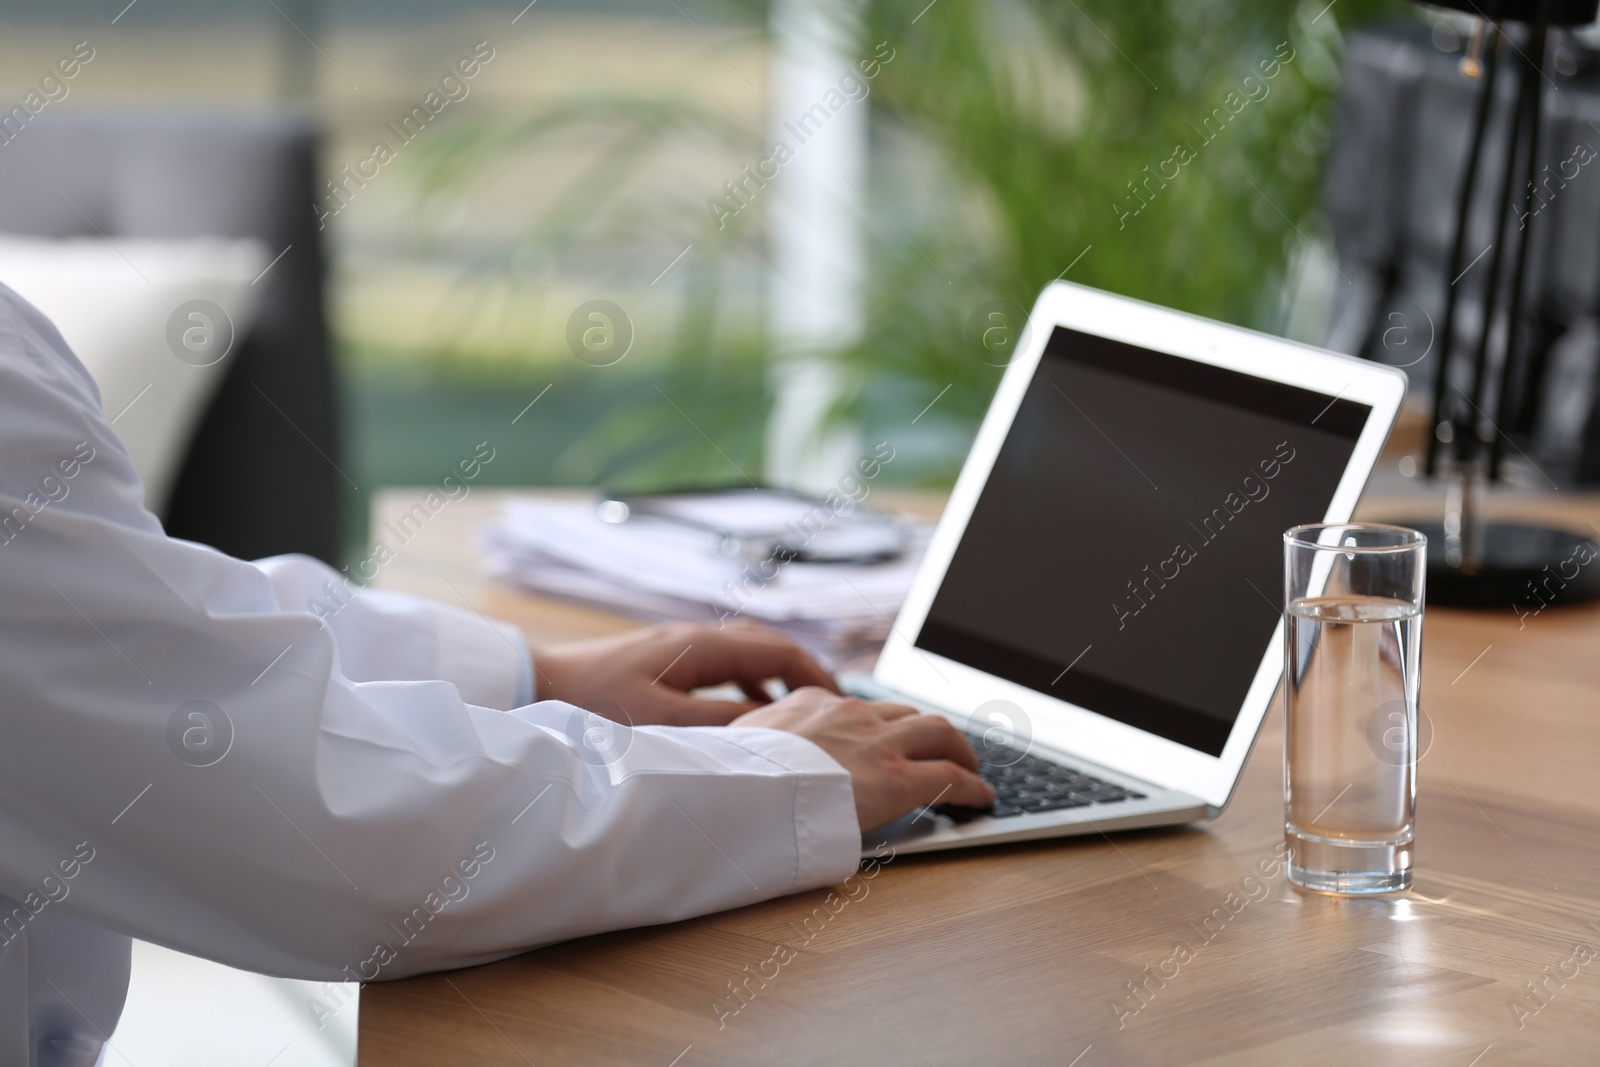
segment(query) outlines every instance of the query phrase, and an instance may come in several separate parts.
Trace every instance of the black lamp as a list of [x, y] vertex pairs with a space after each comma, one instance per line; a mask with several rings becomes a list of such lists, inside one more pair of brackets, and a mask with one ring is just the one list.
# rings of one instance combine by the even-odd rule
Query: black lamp
[[[1501, 173], [1495, 233], [1479, 333], [1470, 355], [1470, 375], [1465, 389], [1450, 389], [1448, 372], [1454, 353], [1458, 288], [1448, 286], [1442, 326], [1441, 354], [1434, 373], [1432, 425], [1424, 473], [1435, 476], [1443, 447], [1450, 447], [1455, 463], [1443, 522], [1410, 523], [1429, 537], [1428, 600], [1435, 604], [1502, 608], [1522, 602], [1576, 602], [1600, 598], [1600, 543], [1585, 535], [1542, 526], [1484, 521], [1481, 514], [1483, 489], [1500, 478], [1512, 406], [1510, 394], [1527, 351], [1519, 339], [1535, 184], [1537, 174], [1548, 29], [1583, 24], [1594, 21], [1600, 0], [1437, 0], [1436, 4], [1472, 15], [1479, 20], [1460, 66], [1462, 75], [1482, 81], [1459, 195], [1448, 276], [1458, 279], [1463, 270], [1466, 233], [1492, 107], [1497, 69], [1505, 60], [1521, 69]], [[1513, 240], [1517, 246], [1511, 272], [1505, 349], [1492, 402], [1486, 400], [1490, 343], [1500, 293], [1504, 255]], [[1519, 154], [1525, 158], [1521, 216], [1529, 225], [1507, 233]], [[1507, 23], [1521, 23], [1527, 30], [1521, 45], [1508, 31]]]

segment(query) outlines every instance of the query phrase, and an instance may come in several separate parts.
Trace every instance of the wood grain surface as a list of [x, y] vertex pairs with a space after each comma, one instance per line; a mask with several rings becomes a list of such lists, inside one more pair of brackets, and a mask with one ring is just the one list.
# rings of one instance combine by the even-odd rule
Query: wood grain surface
[[[622, 1064], [663, 1067], [714, 1065], [1222, 1064], [1439, 1065], [1450, 1067], [1600, 1063], [1600, 607], [1549, 609], [1519, 620], [1509, 607], [1490, 613], [1430, 609], [1425, 625], [1422, 698], [1433, 741], [1421, 761], [1415, 887], [1406, 894], [1358, 901], [1302, 892], [1287, 885], [1282, 873], [1281, 710], [1274, 708], [1229, 810], [1207, 825], [887, 859], [849, 884], [686, 922], [583, 939], [470, 970], [368, 986], [361, 995], [361, 1066]], [[515, 592], [483, 580], [472, 547], [475, 529], [494, 516], [500, 497], [484, 489], [436, 514], [385, 569], [379, 584], [450, 600], [523, 625], [532, 643], [623, 629], [628, 621]], [[1495, 503], [1501, 513], [1556, 518], [1577, 530], [1600, 522], [1600, 499], [1515, 497]], [[1435, 504], [1420, 498], [1369, 502], [1369, 519], [1427, 515]], [[397, 489], [377, 499], [379, 520], [409, 506], [421, 493]]]

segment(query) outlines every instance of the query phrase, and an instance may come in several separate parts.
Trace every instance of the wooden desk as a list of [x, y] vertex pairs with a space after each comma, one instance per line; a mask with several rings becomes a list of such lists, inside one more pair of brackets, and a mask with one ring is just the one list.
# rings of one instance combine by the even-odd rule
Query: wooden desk
[[[1520, 629], [1513, 614], [1430, 610], [1425, 630], [1422, 695], [1435, 737], [1421, 763], [1415, 889], [1397, 898], [1349, 900], [1302, 893], [1259, 871], [1281, 840], [1281, 712], [1273, 710], [1229, 811], [1209, 825], [892, 859], [807, 942], [797, 925], [827, 899], [821, 890], [675, 925], [582, 939], [474, 970], [365, 987], [361, 1008], [361, 1065], [546, 1065], [972, 1064], [1416, 1064], [1467, 1066], [1600, 1063], [1600, 955], [1580, 967], [1574, 945], [1600, 951], [1600, 608], [1545, 610]], [[627, 622], [494, 588], [479, 579], [468, 547], [473, 526], [493, 516], [497, 497], [483, 490], [441, 512], [384, 572], [382, 584], [461, 601], [525, 626], [533, 642], [623, 628]], [[798, 953], [719, 1030], [717, 1003], [730, 1007], [728, 984], [768, 959], [781, 941]], [[1600, 500], [1505, 503], [1505, 511], [1600, 524]], [[1365, 517], [1416, 515], [1420, 507], [1375, 503]], [[419, 494], [384, 493], [376, 510], [387, 515]]]

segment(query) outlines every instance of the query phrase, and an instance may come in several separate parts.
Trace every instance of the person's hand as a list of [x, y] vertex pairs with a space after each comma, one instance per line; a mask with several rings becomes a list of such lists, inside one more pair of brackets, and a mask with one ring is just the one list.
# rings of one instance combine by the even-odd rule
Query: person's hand
[[821, 688], [798, 689], [777, 702], [738, 717], [731, 725], [772, 728], [792, 732], [818, 745], [851, 773], [859, 825], [865, 833], [918, 808], [938, 802], [985, 809], [994, 803], [995, 791], [978, 775], [978, 761], [969, 742], [951, 722], [938, 716], [924, 715], [907, 706], [842, 697]]
[[[780, 678], [788, 688], [815, 687], [837, 692], [836, 682], [807, 652], [783, 636], [749, 621], [734, 621], [721, 628], [683, 623], [663, 624], [604, 638], [554, 645], [535, 654], [538, 698], [561, 700], [631, 725], [719, 726], [772, 700], [764, 683]], [[735, 683], [748, 699], [735, 701], [691, 697], [692, 689]]]

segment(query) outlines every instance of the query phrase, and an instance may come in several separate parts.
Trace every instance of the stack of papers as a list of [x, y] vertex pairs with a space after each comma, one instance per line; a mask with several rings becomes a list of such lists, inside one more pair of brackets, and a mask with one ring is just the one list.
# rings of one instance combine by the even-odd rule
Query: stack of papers
[[594, 502], [522, 499], [509, 502], [500, 521], [485, 532], [483, 544], [493, 576], [528, 589], [652, 621], [677, 620], [713, 623], [741, 618], [757, 621], [784, 632], [833, 667], [856, 666], [874, 656], [887, 635], [908, 589], [932, 527], [911, 523], [908, 551], [895, 560], [870, 564], [781, 562], [771, 559], [731, 559], [719, 553], [716, 538], [705, 531], [662, 518], [640, 515], [618, 524], [601, 521]]

